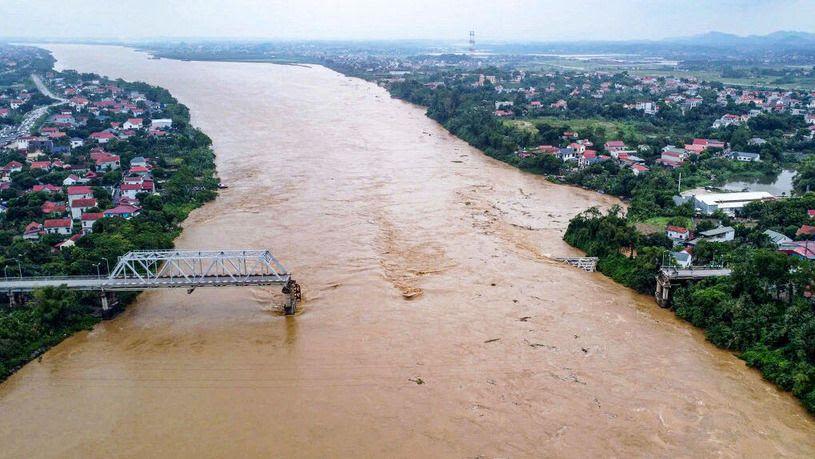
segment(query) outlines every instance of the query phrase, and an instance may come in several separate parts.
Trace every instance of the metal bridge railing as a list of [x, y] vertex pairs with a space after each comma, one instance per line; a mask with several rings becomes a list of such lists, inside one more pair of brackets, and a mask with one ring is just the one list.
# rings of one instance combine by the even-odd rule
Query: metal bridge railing
[[118, 262], [107, 276], [58, 276], [8, 277], [0, 279], [0, 292], [11, 294], [31, 291], [37, 288], [63, 285], [69, 289], [110, 291], [139, 290], [158, 288], [187, 288], [189, 293], [199, 287], [258, 286], [265, 285], [284, 285], [284, 292], [290, 296], [289, 304], [286, 308], [286, 313], [293, 313], [300, 296], [300, 288], [280, 262], [267, 250], [162, 250], [158, 251], [132, 251], [119, 258]]

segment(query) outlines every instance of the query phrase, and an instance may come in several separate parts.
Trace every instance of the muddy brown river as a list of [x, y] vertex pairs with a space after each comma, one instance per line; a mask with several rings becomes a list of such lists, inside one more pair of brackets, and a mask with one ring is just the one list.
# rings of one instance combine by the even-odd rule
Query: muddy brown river
[[779, 391], [734, 356], [706, 343], [702, 333], [657, 307], [650, 297], [637, 295], [603, 277], [556, 263], [552, 257], [577, 253], [560, 240], [569, 218], [591, 205], [610, 206], [614, 199], [578, 189], [555, 185], [490, 159], [443, 131], [418, 108], [390, 98], [383, 88], [318, 67], [156, 60], [122, 47], [50, 46], [62, 67], [163, 85], [191, 109], [193, 122], [213, 138], [219, 174], [227, 186], [216, 201], [192, 213], [177, 244], [182, 248], [270, 248], [293, 273], [304, 288], [305, 300], [297, 317], [281, 316], [282, 296], [275, 290], [258, 288], [147, 292], [121, 316], [68, 339], [0, 385], [0, 457], [365, 457], [808, 456], [815, 456], [815, 423], [790, 395]]

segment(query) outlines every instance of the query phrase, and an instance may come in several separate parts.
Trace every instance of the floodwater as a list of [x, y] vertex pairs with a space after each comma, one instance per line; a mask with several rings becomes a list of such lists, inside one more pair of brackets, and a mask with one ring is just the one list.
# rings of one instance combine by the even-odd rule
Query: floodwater
[[701, 333], [658, 308], [649, 297], [637, 295], [603, 277], [556, 263], [549, 257], [575, 254], [560, 238], [570, 217], [592, 205], [611, 206], [612, 198], [547, 182], [485, 157], [426, 118], [421, 109], [390, 98], [383, 88], [318, 67], [154, 60], [125, 48], [50, 45], [61, 66], [166, 86], [191, 109], [194, 123], [213, 137], [220, 176], [229, 187], [217, 200], [192, 214], [177, 245], [183, 248], [270, 248], [303, 285], [305, 302], [295, 318], [280, 315], [281, 294], [264, 288], [149, 292], [118, 318], [71, 337], [0, 385], [0, 457], [153, 457], [386, 456], [390, 457], [693, 456], [815, 456], [815, 424], [792, 397], [775, 389], [735, 357], [706, 343]]
[[735, 181], [727, 183], [722, 187], [729, 191], [741, 191], [745, 190], [752, 191], [763, 191], [768, 192], [776, 196], [790, 196], [793, 188], [793, 181], [797, 171], [788, 169], [784, 169], [775, 176], [770, 176], [760, 179], [748, 181]]

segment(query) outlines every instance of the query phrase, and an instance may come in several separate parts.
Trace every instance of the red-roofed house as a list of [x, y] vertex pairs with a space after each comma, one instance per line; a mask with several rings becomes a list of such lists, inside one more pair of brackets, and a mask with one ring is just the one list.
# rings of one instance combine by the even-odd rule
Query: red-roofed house
[[682, 241], [690, 239], [690, 232], [687, 228], [676, 226], [670, 225], [666, 227], [666, 235], [670, 238], [674, 240], [682, 240]]
[[578, 163], [579, 167], [585, 167], [589, 165], [593, 164], [599, 160], [596, 150], [585, 149], [582, 153], [578, 158]]
[[778, 251], [798, 258], [810, 260], [815, 260], [815, 241], [794, 241], [781, 244], [778, 249]]
[[81, 178], [75, 174], [71, 174], [63, 180], [63, 186], [72, 186], [83, 182]]
[[802, 225], [796, 232], [796, 237], [805, 237], [810, 238], [815, 235], [815, 226], [806, 225]]
[[141, 118], [131, 118], [124, 122], [125, 123], [121, 126], [125, 129], [142, 129], [143, 127], [143, 119]]
[[612, 152], [626, 150], [626, 147], [623, 141], [609, 141], [604, 144], [604, 149], [609, 152]]
[[79, 96], [70, 99], [69, 104], [72, 108], [80, 110], [84, 108], [89, 104], [89, 100], [83, 97]]
[[23, 235], [23, 239], [28, 240], [35, 240], [39, 239], [43, 227], [41, 223], [36, 222], [32, 222], [27, 225], [24, 231]]
[[104, 212], [105, 217], [121, 217], [127, 219], [131, 218], [139, 214], [141, 209], [138, 207], [127, 205], [120, 205], [112, 209], [109, 209]]
[[75, 234], [69, 238], [54, 245], [54, 248], [61, 250], [71, 247], [75, 246], [75, 244], [82, 236], [82, 234]]
[[51, 166], [51, 162], [49, 161], [33, 161], [35, 162], [31, 162], [31, 169], [45, 170], [46, 171], [50, 170]]
[[88, 209], [99, 206], [95, 198], [81, 198], [73, 200], [71, 207], [71, 217], [75, 220], [79, 220], [84, 212]]
[[67, 193], [69, 202], [69, 206], [72, 207], [75, 200], [82, 199], [93, 198], [93, 189], [89, 186], [81, 186], [69, 186], [67, 189]]
[[57, 186], [49, 184], [44, 184], [46, 185], [34, 185], [31, 190], [33, 192], [40, 192], [53, 193], [60, 192], [61, 188]]
[[150, 180], [145, 180], [138, 183], [122, 183], [120, 187], [123, 196], [125, 196], [131, 199], [136, 199], [136, 195], [139, 193], [151, 193], [155, 191], [154, 182]]
[[100, 144], [104, 144], [115, 138], [114, 134], [108, 131], [103, 131], [99, 132], [95, 132], [90, 135], [90, 138], [96, 141]]
[[92, 228], [94, 223], [105, 216], [104, 213], [89, 213], [91, 212], [82, 214], [81, 219], [81, 226], [84, 233], [88, 233], [92, 232]]
[[631, 166], [631, 169], [635, 176], [637, 176], [650, 170], [649, 168], [643, 165], [639, 164], [635, 164]]
[[144, 175], [150, 172], [150, 168], [143, 166], [139, 165], [137, 166], [133, 166], [129, 169], [129, 173], [132, 174]]
[[71, 234], [72, 230], [72, 223], [71, 219], [64, 218], [62, 219], [46, 219], [43, 226], [46, 233], [51, 234], [56, 234], [67, 235]]
[[66, 205], [51, 201], [47, 201], [42, 204], [41, 209], [41, 213], [46, 214], [58, 213], [61, 214], [67, 211]]
[[15, 161], [11, 161], [5, 165], [3, 168], [4, 171], [8, 173], [18, 172], [22, 171], [23, 165], [22, 163]]
[[704, 144], [684, 144], [684, 149], [689, 152], [695, 154], [700, 154], [706, 150], [708, 145]]
[[121, 196], [119, 200], [118, 205], [127, 205], [131, 206], [138, 207], [139, 203], [138, 199], [133, 199], [126, 196]]
[[104, 152], [106, 153], [99, 154], [94, 158], [97, 171], [108, 171], [115, 170], [119, 169], [120, 165], [120, 157], [116, 155]]
[[539, 151], [544, 154], [554, 154], [558, 153], [560, 149], [558, 147], [550, 145], [542, 145], [538, 147]]

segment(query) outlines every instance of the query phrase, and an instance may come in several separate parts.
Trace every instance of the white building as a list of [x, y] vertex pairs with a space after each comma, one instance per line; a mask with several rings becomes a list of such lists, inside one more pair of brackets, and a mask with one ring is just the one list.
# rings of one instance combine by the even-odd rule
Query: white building
[[153, 119], [151, 122], [151, 128], [156, 129], [168, 129], [172, 127], [172, 120], [170, 119]]
[[699, 233], [699, 240], [703, 240], [711, 242], [726, 242], [734, 240], [735, 236], [735, 229], [731, 227], [727, 226], [721, 226], [710, 230]]
[[736, 151], [732, 151], [730, 154], [731, 158], [743, 162], [760, 162], [760, 154], [756, 153]]
[[696, 211], [705, 215], [710, 215], [719, 210], [729, 215], [734, 215], [746, 205], [752, 202], [772, 200], [776, 198], [768, 192], [735, 192], [733, 193], [704, 193], [692, 195], [686, 195], [675, 198], [675, 203], [680, 204], [687, 202], [692, 202]]

